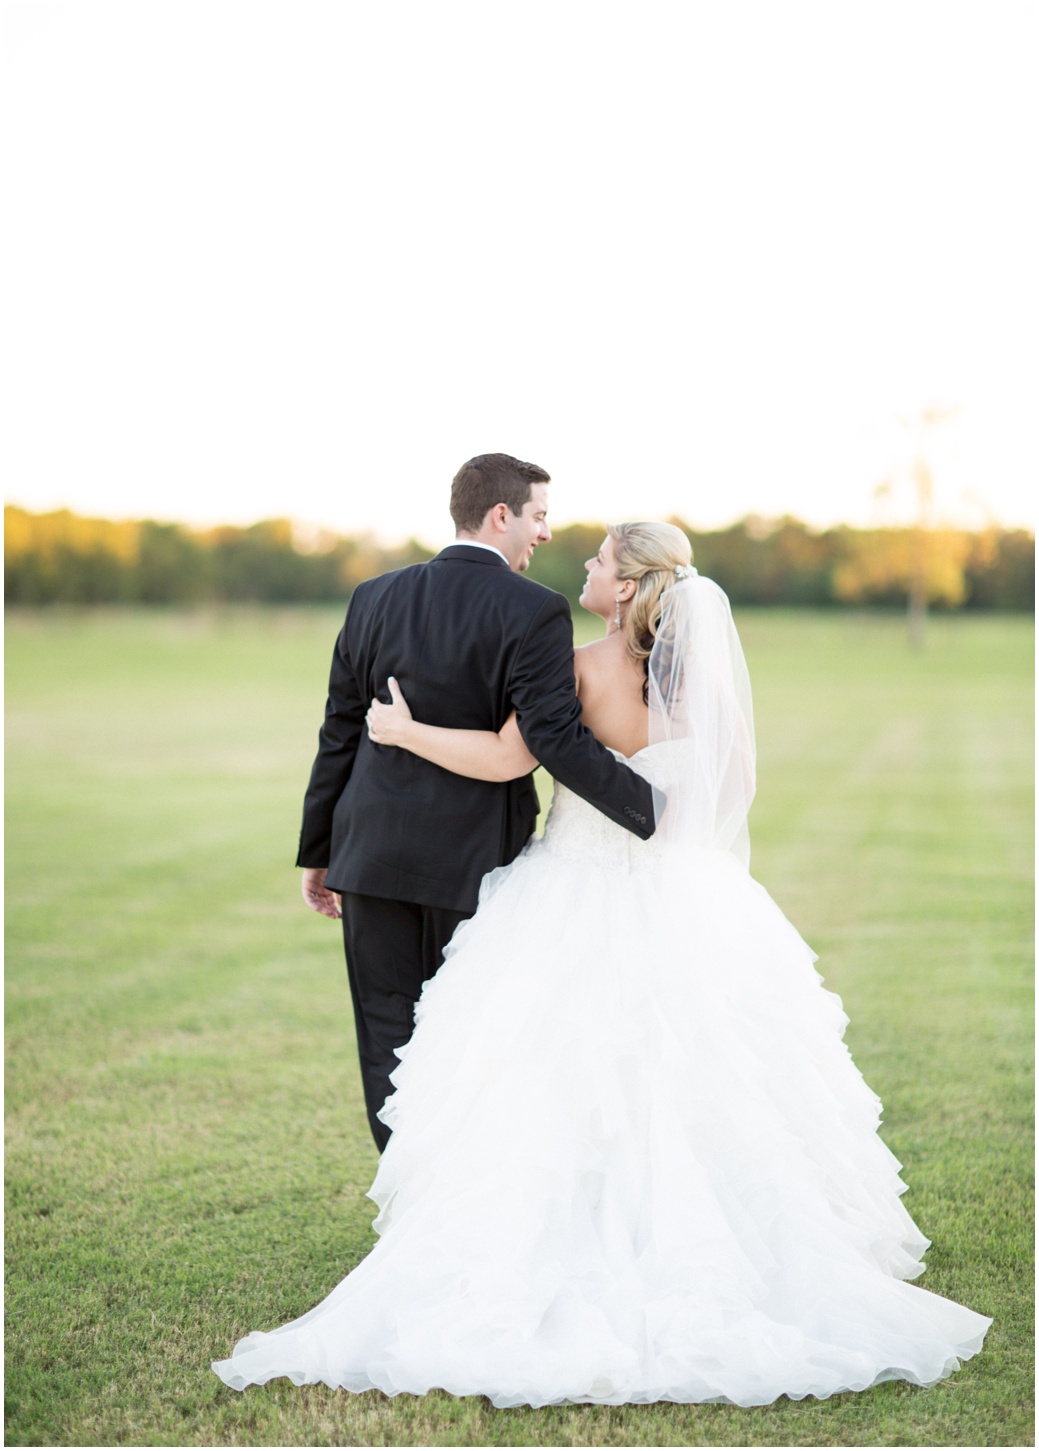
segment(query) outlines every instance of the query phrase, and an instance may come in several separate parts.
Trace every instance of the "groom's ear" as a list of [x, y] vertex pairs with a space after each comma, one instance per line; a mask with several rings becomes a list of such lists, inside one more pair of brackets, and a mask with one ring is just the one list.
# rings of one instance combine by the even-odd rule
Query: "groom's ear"
[[486, 517], [498, 532], [506, 532], [508, 525], [508, 519], [511, 512], [507, 504], [499, 502], [491, 509]]

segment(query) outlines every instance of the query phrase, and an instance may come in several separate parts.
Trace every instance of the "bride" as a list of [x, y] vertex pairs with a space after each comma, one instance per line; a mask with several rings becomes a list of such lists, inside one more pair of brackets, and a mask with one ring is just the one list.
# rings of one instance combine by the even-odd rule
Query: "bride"
[[[270, 1333], [253, 1332], [212, 1368], [235, 1390], [279, 1376], [356, 1391], [482, 1393], [500, 1407], [572, 1402], [724, 1401], [746, 1406], [864, 1388], [891, 1378], [931, 1385], [980, 1349], [989, 1319], [905, 1282], [921, 1274], [927, 1242], [900, 1203], [899, 1164], [877, 1135], [880, 1107], [841, 1041], [847, 1018], [814, 969], [812, 953], [748, 870], [747, 814], [755, 786], [750, 684], [725, 594], [694, 571], [685, 534], [661, 522], [612, 526], [588, 572], [581, 603], [608, 623], [606, 637], [575, 652], [576, 680], [586, 725], [667, 796], [655, 836], [642, 842], [557, 783], [544, 835], [483, 881], [478, 912], [455, 932], [442, 968], [426, 985], [382, 1117], [393, 1132], [370, 1193], [379, 1207], [376, 1248], [314, 1310]], [[514, 716], [498, 734], [433, 728], [414, 721], [394, 682], [392, 706], [373, 703], [367, 722], [374, 741], [412, 751], [454, 773], [504, 781], [534, 768]]]

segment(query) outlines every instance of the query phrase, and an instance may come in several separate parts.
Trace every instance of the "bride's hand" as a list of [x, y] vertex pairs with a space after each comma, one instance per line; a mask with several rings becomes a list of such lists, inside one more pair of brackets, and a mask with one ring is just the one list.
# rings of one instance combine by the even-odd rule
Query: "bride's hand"
[[409, 727], [414, 719], [394, 677], [389, 677], [388, 682], [392, 703], [388, 705], [373, 699], [366, 717], [367, 730], [372, 741], [384, 746], [406, 746]]

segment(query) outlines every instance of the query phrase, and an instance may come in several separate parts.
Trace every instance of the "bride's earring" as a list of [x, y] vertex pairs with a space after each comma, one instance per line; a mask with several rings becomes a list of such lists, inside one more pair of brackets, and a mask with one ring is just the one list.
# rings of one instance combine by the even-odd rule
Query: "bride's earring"
[[621, 610], [621, 602], [619, 598], [616, 601], [616, 624], [619, 629], [622, 625]]

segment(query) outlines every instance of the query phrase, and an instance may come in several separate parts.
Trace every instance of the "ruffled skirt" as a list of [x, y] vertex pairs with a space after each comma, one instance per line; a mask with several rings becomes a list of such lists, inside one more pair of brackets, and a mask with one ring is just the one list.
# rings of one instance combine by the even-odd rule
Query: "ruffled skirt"
[[383, 1116], [394, 1132], [370, 1193], [379, 1206], [377, 1247], [320, 1305], [277, 1331], [247, 1335], [214, 1370], [235, 1390], [279, 1376], [356, 1391], [481, 1393], [500, 1407], [571, 1402], [729, 1402], [745, 1406], [860, 1389], [894, 1377], [929, 1386], [980, 1349], [989, 1319], [905, 1282], [920, 1273], [927, 1243], [901, 1204], [900, 1165], [877, 1135], [880, 1107], [841, 1040], [847, 1022], [837, 997], [823, 989], [808, 948], [758, 883], [728, 854], [708, 852], [641, 875], [565, 859], [538, 842], [509, 868], [485, 878], [479, 913], [456, 932], [443, 968], [426, 986]]

